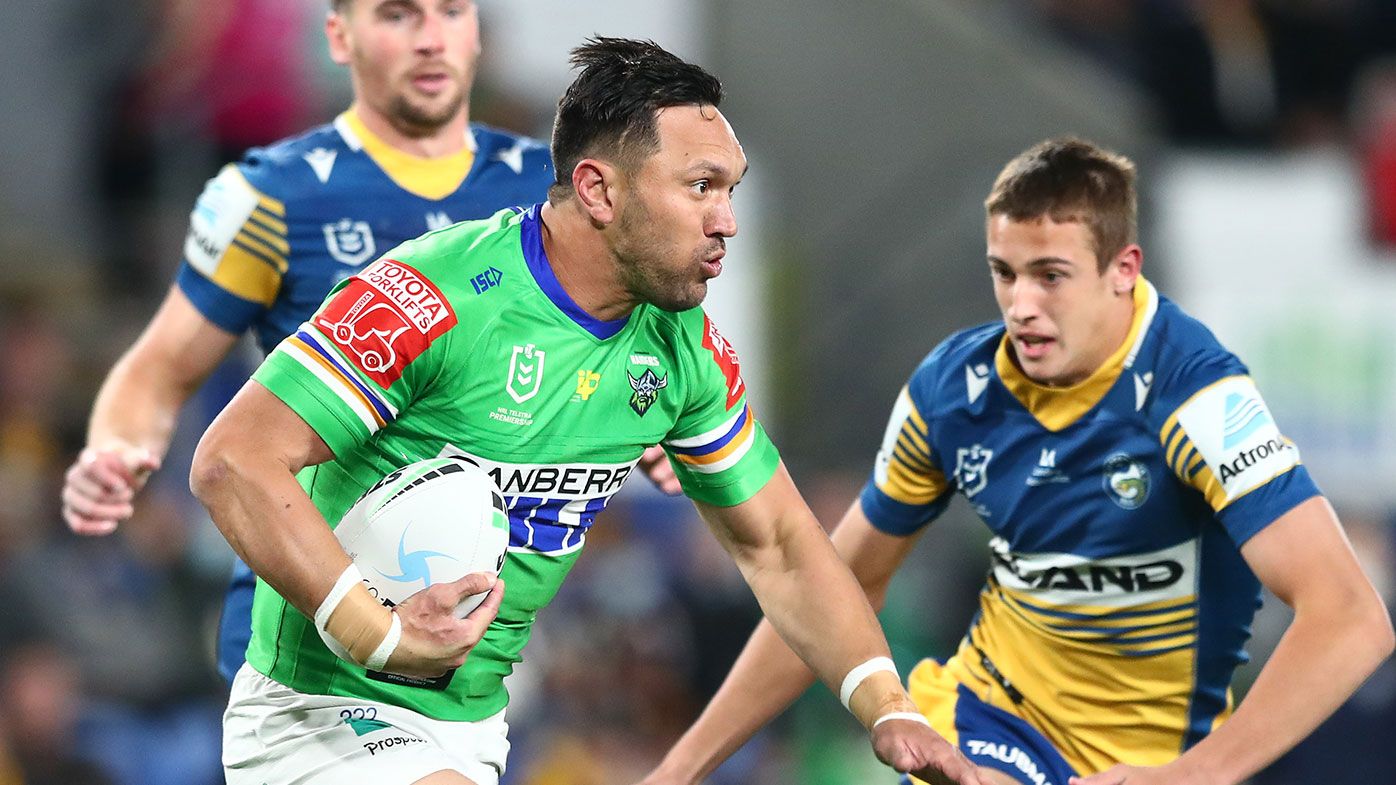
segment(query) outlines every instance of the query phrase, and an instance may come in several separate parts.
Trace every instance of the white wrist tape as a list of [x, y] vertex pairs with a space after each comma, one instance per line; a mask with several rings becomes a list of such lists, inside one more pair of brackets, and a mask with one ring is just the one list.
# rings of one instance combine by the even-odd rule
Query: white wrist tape
[[851, 711], [850, 704], [851, 697], [858, 687], [872, 674], [883, 671], [888, 671], [899, 677], [896, 667], [892, 660], [887, 657], [875, 657], [853, 668], [844, 678], [840, 690], [839, 698], [843, 706]]
[[929, 721], [926, 717], [919, 713], [913, 712], [890, 712], [883, 715], [873, 722], [872, 728], [875, 728], [884, 722], [892, 720], [907, 720], [921, 723], [929, 727], [930, 725]]
[[329, 619], [339, 604], [352, 588], [363, 581], [363, 576], [354, 564], [350, 563], [341, 574], [335, 584], [315, 612], [314, 622], [322, 638], [329, 637], [326, 629]]
[[391, 625], [384, 639], [365, 662], [366, 669], [374, 671], [382, 671], [386, 665], [390, 657], [397, 647], [402, 635], [401, 618], [394, 612], [392, 616]]

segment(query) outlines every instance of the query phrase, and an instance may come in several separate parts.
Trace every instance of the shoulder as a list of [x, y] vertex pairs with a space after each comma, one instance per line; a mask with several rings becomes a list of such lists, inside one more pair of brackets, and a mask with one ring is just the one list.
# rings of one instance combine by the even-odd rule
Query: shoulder
[[912, 373], [907, 383], [908, 390], [913, 400], [924, 415], [930, 415], [932, 411], [963, 401], [977, 399], [972, 388], [983, 389], [982, 385], [987, 385], [994, 368], [994, 356], [1005, 329], [1001, 322], [992, 322], [956, 331], [940, 343], [921, 361]]
[[1160, 296], [1154, 321], [1134, 366], [1137, 373], [1152, 373], [1156, 379], [1157, 402], [1170, 412], [1195, 394], [1227, 378], [1248, 376], [1249, 370], [1238, 357], [1224, 347], [1208, 327], [1167, 298]]
[[384, 255], [410, 266], [437, 283], [470, 290], [469, 277], [475, 270], [474, 260], [496, 266], [505, 265], [522, 254], [519, 248], [520, 223], [523, 215], [517, 208], [505, 208], [487, 218], [456, 223], [409, 240], [392, 249]]
[[553, 181], [553, 170], [549, 147], [545, 142], [533, 138], [483, 124], [472, 123], [470, 127], [476, 146], [476, 155], [482, 161], [481, 168], [493, 170], [497, 174], [527, 181], [542, 180]]
[[287, 138], [267, 146], [249, 149], [235, 166], [236, 170], [256, 190], [269, 197], [283, 201], [294, 198], [308, 189], [320, 187], [323, 183], [319, 175], [333, 165], [334, 159], [350, 150], [343, 137], [333, 124], [323, 124], [296, 136]]

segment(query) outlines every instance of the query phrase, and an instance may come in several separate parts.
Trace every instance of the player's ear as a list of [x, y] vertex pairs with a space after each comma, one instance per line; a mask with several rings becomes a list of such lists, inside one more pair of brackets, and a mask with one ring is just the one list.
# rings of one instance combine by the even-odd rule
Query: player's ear
[[332, 61], [339, 65], [348, 65], [351, 60], [350, 53], [351, 49], [349, 38], [348, 21], [344, 14], [332, 9], [327, 13], [325, 29], [329, 53]]
[[588, 158], [580, 161], [574, 168], [572, 175], [572, 184], [579, 201], [595, 223], [605, 227], [614, 221], [618, 213], [616, 201], [616, 186], [619, 180], [619, 172], [613, 165], [597, 159]]
[[1105, 270], [1105, 275], [1109, 280], [1112, 289], [1116, 295], [1126, 295], [1132, 292], [1142, 267], [1142, 248], [1137, 244], [1130, 244], [1117, 253]]

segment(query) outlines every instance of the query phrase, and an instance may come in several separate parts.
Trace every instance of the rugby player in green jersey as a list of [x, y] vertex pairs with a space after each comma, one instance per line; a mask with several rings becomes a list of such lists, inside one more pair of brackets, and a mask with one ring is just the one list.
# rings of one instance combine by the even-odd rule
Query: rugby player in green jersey
[[[749, 405], [736, 353], [699, 307], [722, 265], [726, 239], [738, 231], [731, 198], [748, 165], [719, 105], [722, 87], [714, 77], [651, 43], [602, 38], [573, 52], [581, 72], [560, 101], [551, 145], [558, 175], [545, 204], [439, 230], [398, 247], [334, 290], [318, 313], [283, 341], [203, 437], [190, 482], [227, 539], [259, 576], [248, 664], [237, 674], [225, 720], [224, 762], [230, 784], [363, 782], [494, 785], [507, 753], [504, 678], [519, 660], [537, 612], [547, 605], [584, 546], [587, 531], [650, 444], [663, 444], [686, 493], [738, 565], [779, 632], [867, 728], [876, 754], [895, 769], [938, 783], [981, 784], [977, 771], [920, 716], [900, 683], [870, 607], [795, 488]], [[505, 495], [511, 518], [511, 549], [498, 579], [480, 574], [430, 587], [390, 610], [371, 598], [330, 529], [365, 487], [404, 463], [441, 455], [463, 455], [491, 472]], [[459, 597], [490, 588], [486, 603], [462, 621], [450, 613]]]

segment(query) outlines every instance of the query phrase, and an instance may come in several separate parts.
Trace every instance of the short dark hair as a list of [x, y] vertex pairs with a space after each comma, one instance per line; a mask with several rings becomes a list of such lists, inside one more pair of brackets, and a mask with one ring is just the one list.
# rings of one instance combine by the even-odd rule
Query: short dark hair
[[700, 67], [686, 62], [651, 41], [596, 36], [571, 51], [570, 63], [581, 71], [560, 99], [550, 142], [556, 180], [549, 194], [562, 199], [571, 191], [571, 175], [578, 162], [588, 157], [606, 157], [624, 166], [636, 164], [658, 149], [659, 141], [656, 113], [661, 109], [672, 106], [703, 105], [718, 106], [722, 98], [721, 81]]
[[1077, 137], [1061, 137], [1042, 141], [1010, 161], [999, 174], [985, 203], [987, 216], [1003, 215], [1015, 221], [1034, 220], [1045, 215], [1057, 222], [1078, 221], [1086, 224], [1091, 233], [1099, 271], [1103, 272], [1112, 258], [1137, 239], [1137, 214], [1136, 171], [1134, 163], [1126, 157]]

